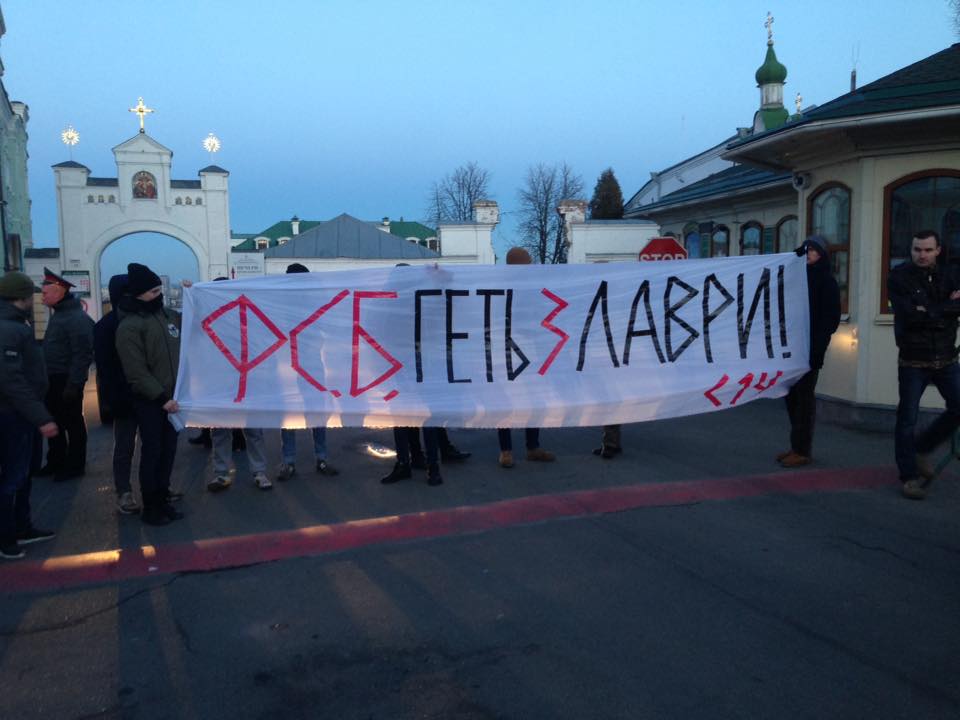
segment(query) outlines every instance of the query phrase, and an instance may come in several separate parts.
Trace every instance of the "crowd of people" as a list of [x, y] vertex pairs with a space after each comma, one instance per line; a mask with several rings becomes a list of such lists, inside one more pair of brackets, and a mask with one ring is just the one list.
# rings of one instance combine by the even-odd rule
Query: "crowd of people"
[[[114, 439], [112, 468], [118, 513], [136, 514], [148, 525], [166, 525], [184, 516], [174, 505], [181, 496], [170, 485], [179, 434], [167, 417], [180, 409], [174, 397], [180, 350], [181, 315], [164, 306], [160, 276], [143, 264], [130, 263], [126, 274], [113, 276], [108, 284], [112, 309], [95, 326], [71, 290], [75, 286], [46, 267], [40, 290], [26, 274], [10, 270], [0, 278], [0, 503], [0, 558], [15, 559], [25, 556], [23, 546], [53, 538], [55, 533], [32, 524], [30, 497], [33, 477], [49, 476], [55, 481], [71, 480], [85, 474], [87, 434], [82, 411], [84, 388], [92, 361], [97, 363], [101, 401], [111, 409]], [[905, 497], [923, 500], [935, 475], [929, 455], [960, 426], [960, 368], [957, 364], [956, 336], [960, 311], [960, 276], [953, 267], [939, 264], [940, 238], [934, 231], [920, 231], [912, 240], [910, 260], [889, 273], [888, 286], [899, 350], [899, 392], [894, 451]], [[810, 370], [790, 388], [786, 402], [791, 427], [790, 448], [775, 457], [784, 468], [795, 468], [811, 463], [816, 403], [815, 388], [830, 340], [840, 321], [840, 294], [830, 266], [827, 241], [812, 235], [796, 251], [806, 257], [810, 319]], [[296, 474], [296, 431], [281, 429], [281, 458], [271, 478], [262, 429], [208, 429], [189, 441], [213, 449], [213, 475], [205, 486], [211, 492], [222, 492], [233, 484], [232, 451], [241, 446], [247, 453], [255, 487], [269, 491], [275, 481], [289, 480]], [[425, 470], [429, 486], [442, 484], [441, 463], [463, 462], [471, 456], [452, 444], [445, 428], [431, 427], [420, 428], [398, 427], [393, 429], [397, 457], [394, 467], [380, 482], [390, 484], [412, 477], [414, 469]], [[946, 409], [919, 437], [915, 434], [921, 394], [932, 383], [946, 400]], [[339, 474], [328, 458], [325, 427], [311, 428], [316, 472], [330, 477]], [[539, 446], [539, 428], [526, 428], [524, 435], [527, 461], [552, 462], [555, 454]], [[42, 344], [35, 339], [32, 310], [36, 291], [52, 312]], [[622, 452], [619, 425], [608, 425], [596, 454], [610, 460]], [[511, 430], [500, 429], [500, 467], [514, 466]], [[131, 481], [134, 452], [138, 436], [141, 450], [138, 474], [141, 502], [136, 501]], [[507, 255], [508, 264], [530, 264], [528, 252], [515, 247]], [[286, 272], [308, 272], [302, 264], [293, 263]], [[47, 441], [46, 461], [42, 456], [43, 438]]]

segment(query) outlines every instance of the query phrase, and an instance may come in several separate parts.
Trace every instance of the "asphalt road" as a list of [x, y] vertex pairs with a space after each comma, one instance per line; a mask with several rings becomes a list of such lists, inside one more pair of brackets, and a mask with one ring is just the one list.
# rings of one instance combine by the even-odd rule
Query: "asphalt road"
[[[761, 401], [737, 410], [625, 428], [625, 454], [609, 462], [591, 456], [599, 430], [544, 430], [543, 444], [559, 453], [558, 463], [497, 468], [494, 433], [454, 431], [454, 442], [475, 454], [466, 464], [444, 468], [445, 485], [430, 489], [422, 479], [385, 488], [376, 481], [391, 464], [364, 451], [367, 443], [387, 442], [388, 432], [353, 430], [330, 431], [331, 460], [343, 470], [336, 479], [306, 473], [266, 494], [253, 488], [238, 453], [238, 483], [225, 494], [205, 493], [209, 454], [182, 442], [175, 481], [185, 490], [186, 520], [166, 528], [147, 528], [112, 511], [108, 430], [92, 427], [90, 474], [74, 484], [36, 483], [36, 522], [60, 530], [52, 544], [31, 546], [28, 559], [0, 566], [0, 718], [934, 718], [960, 718], [960, 484], [953, 464], [924, 503], [900, 498], [891, 461], [891, 438], [824, 425], [818, 429], [816, 464], [802, 471], [781, 471], [771, 462], [787, 431], [781, 403]], [[110, 563], [115, 551], [156, 561], [155, 571], [90, 581], [69, 573], [73, 566]], [[172, 551], [204, 553], [204, 570], [177, 571], [164, 560]], [[277, 560], [242, 562], [243, 553], [254, 547], [280, 547]], [[362, 530], [362, 541], [346, 547], [324, 542]], [[309, 444], [304, 433], [299, 465], [309, 468]], [[58, 586], [39, 589], [27, 583], [46, 576]]]

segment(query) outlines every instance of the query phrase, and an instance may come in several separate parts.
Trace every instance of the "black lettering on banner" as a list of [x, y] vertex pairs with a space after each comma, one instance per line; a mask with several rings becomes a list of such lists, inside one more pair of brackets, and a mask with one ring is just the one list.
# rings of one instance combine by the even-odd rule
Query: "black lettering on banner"
[[422, 296], [438, 296], [442, 295], [442, 290], [438, 289], [432, 289], [428, 290], [415, 290], [415, 353], [416, 381], [419, 383], [423, 382], [421, 343], [422, 311]]
[[737, 322], [738, 338], [741, 358], [746, 360], [750, 333], [760, 299], [762, 294], [764, 305], [764, 331], [767, 354], [769, 358], [773, 358], [773, 351], [770, 328], [770, 268], [765, 268], [762, 272], [761, 277], [754, 294], [746, 322], [743, 321], [744, 303], [744, 273], [738, 274], [737, 309]]
[[[718, 280], [715, 273], [709, 275], [704, 279], [703, 288], [702, 306], [703, 322], [702, 328], [705, 357], [708, 364], [713, 362], [710, 340], [710, 324], [730, 305], [734, 302], [734, 298]], [[714, 310], [710, 311], [710, 291], [712, 285], [724, 296], [724, 302]]]
[[614, 368], [619, 368], [620, 364], [615, 349], [609, 321], [607, 296], [608, 284], [604, 279], [600, 284], [592, 302], [582, 330], [577, 371], [582, 371], [585, 362], [586, 346], [589, 333], [597, 306], [600, 305], [603, 324], [608, 351]]
[[[511, 289], [506, 291], [505, 324], [505, 347], [507, 374], [507, 379], [511, 381], [515, 380], [527, 367], [530, 363], [527, 357], [512, 338], [512, 310], [513, 290]], [[515, 353], [520, 357], [522, 361], [520, 366], [515, 370], [513, 364], [513, 354]]]
[[[779, 265], [777, 275], [778, 307], [780, 344], [782, 348], [787, 348], [788, 344], [785, 309], [784, 265]], [[782, 353], [782, 358], [790, 358], [792, 354], [789, 350]]]
[[464, 332], [458, 333], [453, 333], [453, 297], [464, 297], [469, 295], [469, 290], [454, 290], [446, 289], [446, 358], [448, 383], [471, 383], [472, 379], [468, 378], [458, 379], [454, 377], [453, 362], [453, 341], [465, 339], [469, 338], [469, 333]]
[[[699, 291], [675, 276], [669, 276], [664, 295], [664, 306], [665, 310], [664, 333], [668, 360], [673, 363], [691, 343], [698, 338], [700, 333], [676, 314], [681, 308], [698, 295]], [[672, 325], [673, 321], [687, 331], [688, 336], [676, 351], [673, 350], [672, 335]], [[674, 285], [678, 285], [686, 291], [686, 295], [676, 304], [672, 304], [670, 299]]]
[[[640, 286], [633, 300], [625, 342], [622, 362], [625, 367], [629, 365], [631, 345], [634, 337], [650, 336], [654, 349], [661, 364], [666, 362], [660, 345], [653, 313], [651, 308], [649, 296], [649, 280], [644, 280]], [[647, 320], [647, 329], [638, 331], [634, 329], [636, 320], [638, 306], [642, 297]]]
[[485, 355], [486, 377], [487, 382], [493, 382], [493, 369], [491, 339], [491, 296], [503, 296], [506, 292], [502, 289], [476, 289], [476, 294], [484, 297], [484, 343]]

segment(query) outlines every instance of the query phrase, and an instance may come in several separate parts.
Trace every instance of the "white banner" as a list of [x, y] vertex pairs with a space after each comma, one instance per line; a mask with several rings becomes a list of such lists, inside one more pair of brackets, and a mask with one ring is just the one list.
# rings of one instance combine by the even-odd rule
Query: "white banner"
[[176, 395], [182, 423], [197, 426], [240, 427], [372, 426], [549, 427], [628, 423], [721, 410], [760, 398], [781, 396], [808, 368], [809, 324], [805, 259], [792, 254], [641, 263], [541, 266], [418, 266], [271, 276], [198, 284], [185, 290], [182, 344]]

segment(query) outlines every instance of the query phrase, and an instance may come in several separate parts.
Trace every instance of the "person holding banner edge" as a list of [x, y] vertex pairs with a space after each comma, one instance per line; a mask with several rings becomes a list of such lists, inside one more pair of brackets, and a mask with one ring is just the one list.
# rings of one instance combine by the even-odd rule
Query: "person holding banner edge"
[[806, 256], [810, 326], [809, 370], [790, 389], [785, 400], [791, 426], [790, 449], [779, 454], [776, 459], [784, 468], [794, 468], [809, 464], [812, 460], [812, 446], [816, 407], [815, 388], [831, 337], [839, 325], [841, 314], [841, 304], [838, 284], [832, 273], [826, 239], [818, 235], [809, 236], [796, 250], [798, 256]]
[[[540, 428], [525, 428], [526, 459], [530, 461], [545, 462], [552, 462], [556, 459], [554, 453], [541, 448], [539, 444]], [[511, 432], [510, 428], [501, 428], [497, 430], [500, 450], [498, 461], [499, 465], [504, 468], [512, 468], [514, 463]], [[528, 251], [519, 247], [513, 247], [506, 253], [506, 265], [528, 265], [532, 263], [532, 259]]]
[[[955, 266], [940, 267], [938, 261], [941, 251], [940, 237], [934, 230], [921, 230], [912, 238], [910, 260], [894, 268], [888, 276], [888, 296], [894, 312], [894, 329], [898, 352], [898, 384], [899, 400], [896, 417], [895, 454], [904, 496], [909, 499], [923, 500], [935, 475], [927, 455], [952, 436], [960, 424], [960, 370], [956, 340], [960, 310], [960, 274]], [[923, 433], [915, 435], [921, 397], [928, 384], [933, 384], [945, 401], [946, 408]]]

